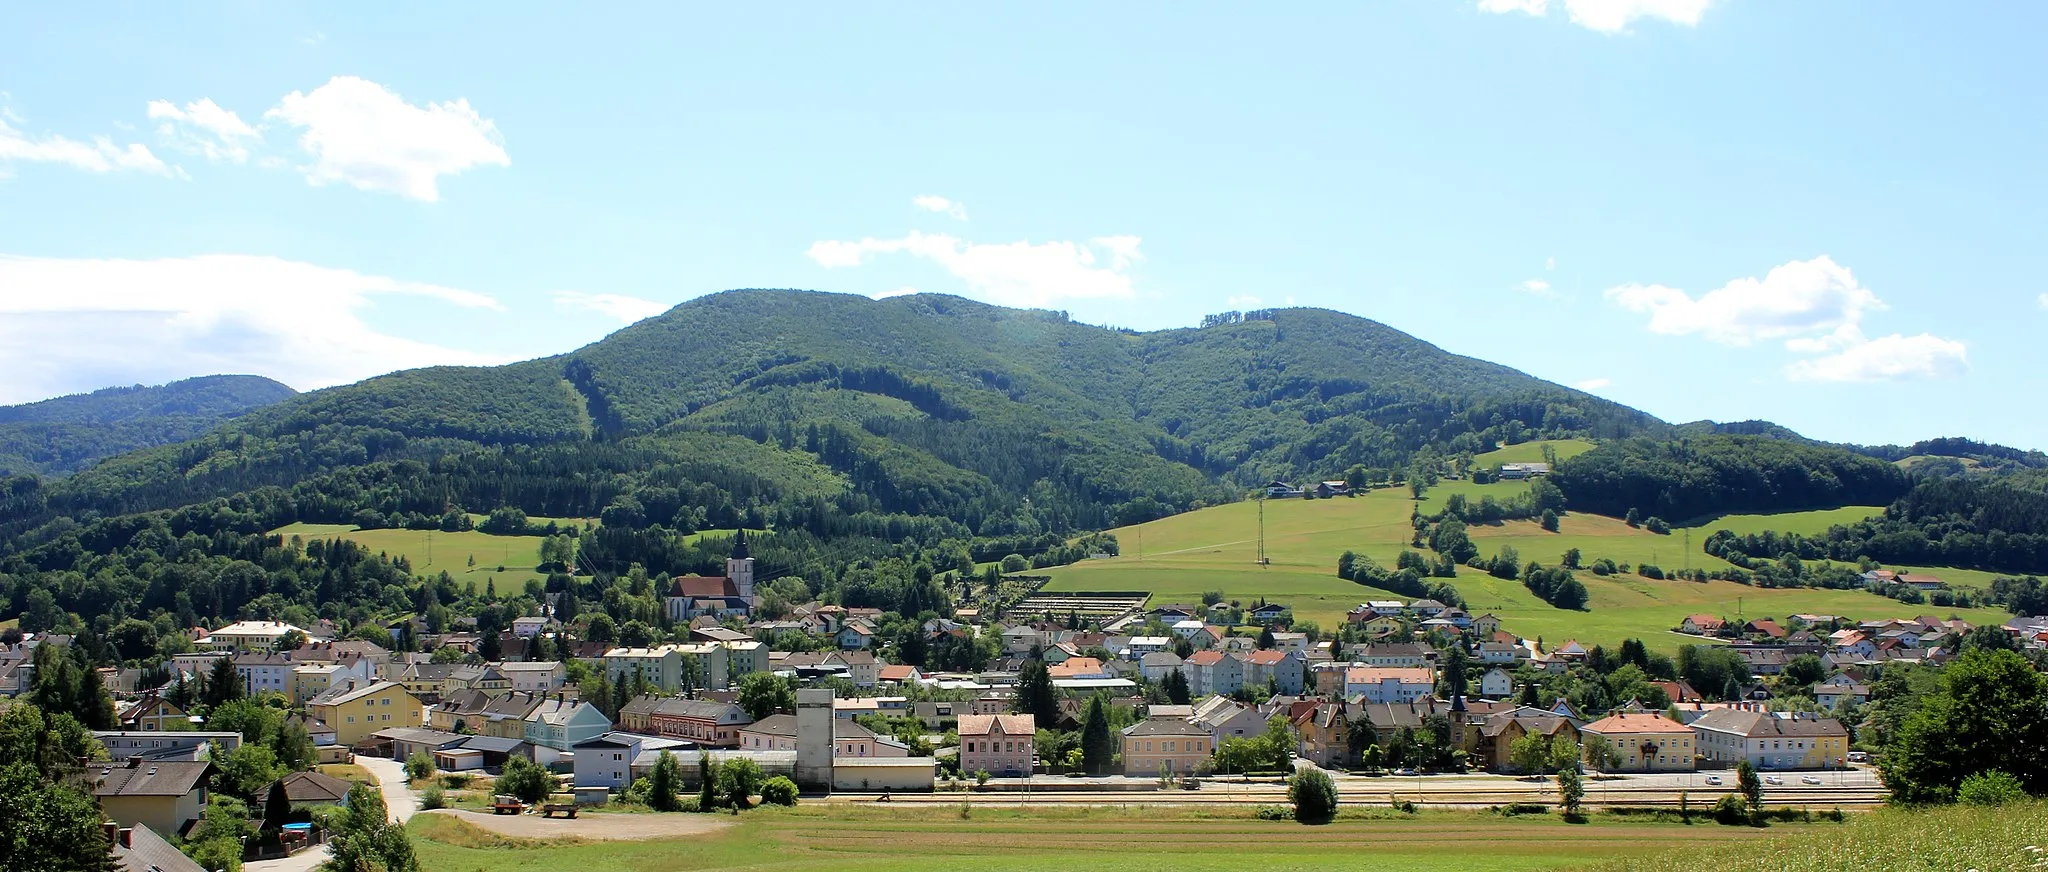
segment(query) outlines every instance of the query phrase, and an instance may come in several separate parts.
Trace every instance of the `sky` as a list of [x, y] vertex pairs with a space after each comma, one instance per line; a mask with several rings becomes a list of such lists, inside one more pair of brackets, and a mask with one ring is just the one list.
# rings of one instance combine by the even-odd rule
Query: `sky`
[[1680, 421], [1770, 419], [1820, 439], [1885, 444], [1954, 434], [2043, 449], [2048, 280], [2044, 4], [1730, 0], [1387, 0], [1258, 11], [1233, 4], [632, 5], [450, 4], [158, 3], [109, 14], [84, 3], [0, 6], [0, 404], [219, 372], [257, 373], [308, 390], [426, 364], [490, 364], [568, 351], [688, 299], [736, 287], [804, 288], [876, 296], [925, 291], [1070, 312], [1076, 320], [1146, 330], [1196, 325], [1209, 312], [1294, 305], [1326, 307], [1374, 319], [1438, 344]]

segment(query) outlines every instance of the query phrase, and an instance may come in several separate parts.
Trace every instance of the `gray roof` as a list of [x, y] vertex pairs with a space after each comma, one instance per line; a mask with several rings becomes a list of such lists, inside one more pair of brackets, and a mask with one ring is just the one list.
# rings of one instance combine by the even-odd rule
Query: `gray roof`
[[87, 776], [94, 779], [94, 793], [98, 796], [183, 796], [196, 790], [213, 769], [213, 764], [205, 761], [145, 761], [135, 757], [124, 764], [102, 764], [87, 769]]
[[1831, 718], [1782, 718], [1767, 712], [1732, 709], [1718, 709], [1706, 713], [1690, 724], [1696, 729], [1706, 729], [1757, 738], [1847, 737], [1847, 730], [1838, 720]]
[[118, 868], [131, 872], [207, 872], [204, 867], [189, 858], [178, 849], [146, 826], [139, 823], [124, 830], [127, 837], [126, 846], [116, 842], [113, 847], [113, 854]]
[[1209, 727], [1186, 719], [1174, 717], [1151, 717], [1123, 729], [1123, 735], [1134, 737], [1161, 736], [1210, 736], [1212, 731]]

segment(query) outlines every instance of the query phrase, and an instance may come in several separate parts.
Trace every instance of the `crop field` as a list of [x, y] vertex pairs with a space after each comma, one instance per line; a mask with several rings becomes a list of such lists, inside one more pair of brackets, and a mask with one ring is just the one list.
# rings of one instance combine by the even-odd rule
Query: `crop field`
[[411, 824], [422, 869], [428, 872], [558, 872], [563, 869], [603, 869], [615, 872], [716, 869], [774, 869], [780, 872], [831, 872], [835, 870], [1053, 872], [1081, 869], [1138, 872], [1243, 872], [1253, 850], [1260, 870], [1419, 870], [1423, 872], [1562, 869], [1670, 848], [1695, 849], [1756, 840], [1779, 831], [1737, 827], [1615, 822], [1569, 825], [1550, 814], [1502, 819], [1479, 812], [1427, 812], [1415, 818], [1380, 809], [1359, 809], [1331, 824], [1307, 828], [1291, 821], [1257, 821], [1247, 809], [1205, 812], [1167, 808], [1125, 809], [1108, 807], [1026, 811], [974, 808], [965, 820], [953, 806], [892, 810], [869, 807], [817, 806], [749, 811], [737, 825], [709, 835], [645, 842], [507, 840], [442, 816], [420, 816]]
[[[1253, 501], [1228, 504], [1116, 530], [1123, 556], [1052, 569], [1046, 591], [1147, 590], [1155, 602], [1197, 603], [1204, 591], [1221, 591], [1230, 599], [1277, 601], [1327, 629], [1343, 621], [1344, 612], [1364, 600], [1392, 595], [1336, 578], [1336, 558], [1348, 548], [1390, 566], [1400, 551], [1410, 547], [1412, 500], [1405, 489], [1383, 489], [1353, 498], [1268, 500], [1263, 503], [1267, 566], [1256, 563], [1261, 505]], [[1591, 598], [1588, 612], [1563, 612], [1534, 597], [1517, 581], [1494, 579], [1467, 567], [1453, 580], [1475, 614], [1495, 612], [1509, 631], [1553, 643], [1568, 639], [1614, 646], [1623, 638], [1637, 637], [1664, 651], [1693, 640], [1670, 632], [1686, 615], [1698, 612], [1755, 618], [1809, 612], [1868, 618], [1953, 614], [1975, 623], [2001, 622], [2010, 616], [1997, 609], [1960, 610], [1908, 605], [1862, 591], [1766, 590], [1728, 582], [1701, 583], [1646, 579], [1632, 573], [1604, 578], [1581, 572]], [[1472, 537], [1484, 554], [1512, 545], [1522, 558], [1554, 566], [1568, 548], [1578, 548], [1586, 565], [1602, 557], [1634, 566], [1649, 562], [1667, 569], [1727, 567], [1702, 551], [1705, 538], [1716, 528], [1748, 532], [1770, 529], [1812, 533], [1880, 511], [1870, 506], [1785, 514], [1729, 516], [1660, 536], [1604, 516], [1567, 514], [1554, 534], [1527, 520], [1472, 528]], [[1449, 481], [1448, 487], [1511, 496], [1527, 484], [1475, 485]], [[1989, 583], [1968, 573], [1937, 568], [1927, 570], [1966, 585]], [[1441, 486], [1427, 498], [1440, 499]]]

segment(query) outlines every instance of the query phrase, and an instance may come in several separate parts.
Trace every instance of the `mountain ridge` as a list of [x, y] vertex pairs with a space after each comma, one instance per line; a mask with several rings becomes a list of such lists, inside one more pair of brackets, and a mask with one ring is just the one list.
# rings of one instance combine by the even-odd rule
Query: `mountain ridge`
[[185, 441], [235, 417], [297, 395], [297, 391], [274, 380], [256, 375], [212, 375], [184, 379], [154, 386], [118, 386], [0, 408], [0, 475], [26, 473], [65, 476], [105, 457], [141, 448]]

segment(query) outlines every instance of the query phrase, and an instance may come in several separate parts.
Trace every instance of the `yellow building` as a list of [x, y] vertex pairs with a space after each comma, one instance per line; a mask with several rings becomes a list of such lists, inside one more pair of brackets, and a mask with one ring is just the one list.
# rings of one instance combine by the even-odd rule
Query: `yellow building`
[[1214, 735], [1208, 728], [1180, 717], [1154, 717], [1140, 722], [1122, 731], [1122, 756], [1125, 776], [1154, 777], [1162, 775], [1189, 775], [1208, 760], [1214, 749]]
[[369, 682], [352, 678], [323, 692], [307, 703], [306, 708], [309, 715], [324, 722], [335, 731], [337, 744], [352, 747], [379, 730], [401, 727], [420, 727], [423, 723], [423, 707], [420, 700], [396, 682], [385, 681]]
[[1583, 737], [1601, 736], [1621, 755], [1621, 766], [1614, 771], [1648, 771], [1652, 772], [1693, 771], [1695, 767], [1694, 730], [1656, 713], [1626, 712], [1614, 714], [1586, 725], [1580, 731]]
[[1700, 753], [1708, 759], [1731, 764], [1746, 760], [1759, 769], [1823, 769], [1845, 767], [1848, 750], [1848, 731], [1838, 720], [1806, 714], [1769, 712], [1759, 703], [1744, 703], [1735, 707], [1711, 711], [1692, 722], [1691, 729], [1695, 732]]

